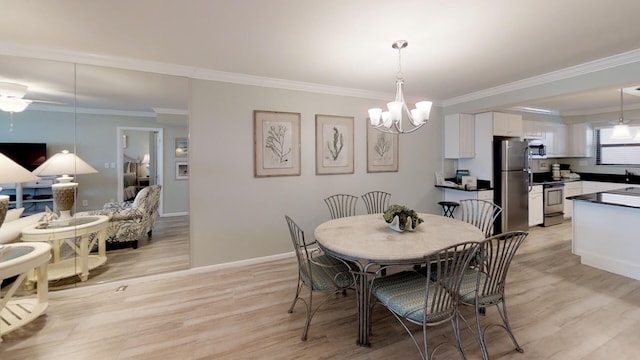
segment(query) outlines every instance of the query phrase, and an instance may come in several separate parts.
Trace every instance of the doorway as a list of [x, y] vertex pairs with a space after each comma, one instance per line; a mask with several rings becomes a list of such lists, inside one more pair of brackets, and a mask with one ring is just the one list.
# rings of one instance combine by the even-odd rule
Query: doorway
[[[162, 169], [163, 159], [163, 148], [162, 144], [163, 134], [163, 128], [123, 127], [118, 127], [117, 130], [118, 156], [117, 154], [118, 201], [132, 200], [138, 192], [144, 187], [156, 184], [163, 185], [163, 173]], [[160, 202], [158, 209], [159, 215], [163, 216], [163, 189], [161, 189]]]

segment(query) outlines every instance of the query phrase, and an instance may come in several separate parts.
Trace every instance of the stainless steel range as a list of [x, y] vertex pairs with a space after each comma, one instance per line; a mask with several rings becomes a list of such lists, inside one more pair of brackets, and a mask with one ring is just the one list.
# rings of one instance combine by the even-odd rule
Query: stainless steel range
[[546, 226], [556, 225], [563, 222], [564, 212], [564, 183], [560, 182], [543, 183], [544, 221], [543, 225]]

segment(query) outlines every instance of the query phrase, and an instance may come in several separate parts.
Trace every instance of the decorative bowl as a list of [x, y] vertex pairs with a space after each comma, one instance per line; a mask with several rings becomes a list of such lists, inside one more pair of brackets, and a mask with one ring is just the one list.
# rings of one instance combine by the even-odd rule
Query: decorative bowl
[[415, 211], [406, 207], [402, 205], [392, 205], [384, 212], [383, 216], [386, 222], [389, 223], [389, 227], [394, 230], [400, 232], [409, 231], [413, 231], [419, 224], [423, 222], [423, 219], [419, 217]]

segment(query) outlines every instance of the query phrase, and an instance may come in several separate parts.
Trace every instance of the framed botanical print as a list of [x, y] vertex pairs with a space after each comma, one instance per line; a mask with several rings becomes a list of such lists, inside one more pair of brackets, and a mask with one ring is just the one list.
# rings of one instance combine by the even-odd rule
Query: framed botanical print
[[286, 176], [299, 176], [301, 167], [300, 154], [300, 127], [301, 117], [300, 113], [281, 112], [254, 110], [254, 173], [255, 177]]
[[399, 135], [386, 133], [377, 130], [372, 127], [368, 121], [366, 121], [367, 143], [367, 172], [397, 172], [399, 167], [398, 162]]
[[320, 175], [325, 174], [349, 174], [354, 173], [354, 117], [323, 115], [316, 114], [316, 174]]

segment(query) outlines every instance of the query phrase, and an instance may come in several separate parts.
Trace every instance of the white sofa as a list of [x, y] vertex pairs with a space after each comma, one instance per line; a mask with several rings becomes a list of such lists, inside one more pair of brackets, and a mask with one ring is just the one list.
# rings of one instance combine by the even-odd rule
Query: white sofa
[[28, 226], [36, 223], [43, 217], [43, 213], [39, 213], [24, 217], [20, 217], [23, 209], [14, 209], [8, 211], [4, 223], [0, 227], [0, 244], [4, 244], [19, 241], [22, 229]]

